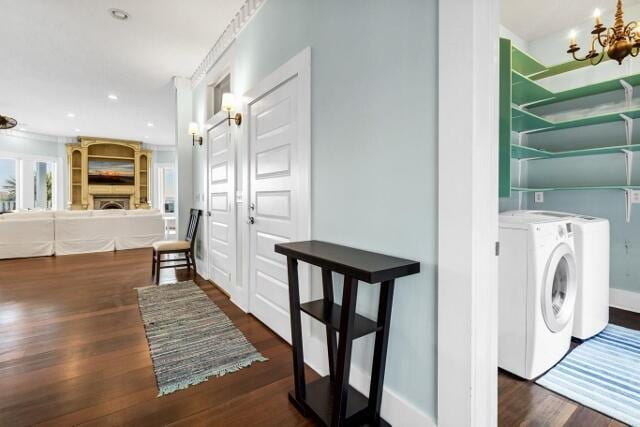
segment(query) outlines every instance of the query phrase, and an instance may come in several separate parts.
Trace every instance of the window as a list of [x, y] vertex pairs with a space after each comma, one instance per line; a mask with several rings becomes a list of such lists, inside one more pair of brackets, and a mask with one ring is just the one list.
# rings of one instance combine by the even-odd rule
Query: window
[[158, 205], [163, 215], [165, 223], [165, 238], [170, 239], [176, 239], [176, 209], [177, 187], [176, 175], [175, 168], [171, 167], [158, 167], [158, 177], [157, 181], [158, 185]]
[[17, 170], [17, 164], [16, 159], [0, 158], [0, 213], [9, 212], [17, 208], [16, 204], [17, 186], [16, 172]]
[[217, 84], [210, 86], [210, 104], [211, 106], [210, 111], [213, 113], [208, 115], [211, 117], [221, 111], [222, 97], [223, 93], [231, 92], [231, 85], [230, 74], [228, 74], [220, 80]]
[[47, 210], [55, 209], [54, 203], [55, 171], [55, 162], [39, 161], [33, 161], [33, 177], [34, 182], [33, 191], [33, 204], [32, 208]]
[[18, 155], [14, 157], [9, 154], [0, 157], [0, 213], [9, 212], [16, 209], [39, 210], [54, 210], [59, 207], [57, 202], [58, 177], [57, 173], [59, 161], [54, 158], [35, 158]]

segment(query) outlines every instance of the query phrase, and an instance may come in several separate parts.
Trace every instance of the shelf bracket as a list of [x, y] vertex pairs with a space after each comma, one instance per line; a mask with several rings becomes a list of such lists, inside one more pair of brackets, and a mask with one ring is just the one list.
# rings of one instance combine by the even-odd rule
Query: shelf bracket
[[626, 81], [622, 79], [618, 82], [623, 86], [625, 94], [625, 103], [626, 107], [630, 107], [632, 102], [633, 96], [633, 86]]
[[625, 157], [626, 179], [626, 185], [630, 186], [631, 184], [631, 179], [633, 163], [633, 152], [625, 149], [620, 150], [624, 153]]
[[626, 223], [630, 223], [631, 222], [631, 218], [632, 196], [632, 190], [629, 189], [625, 189], [625, 217]]
[[633, 127], [633, 119], [630, 117], [624, 114], [620, 114], [620, 117], [624, 119], [625, 124], [626, 136], [626, 141], [627, 145], [631, 145], [632, 143]]

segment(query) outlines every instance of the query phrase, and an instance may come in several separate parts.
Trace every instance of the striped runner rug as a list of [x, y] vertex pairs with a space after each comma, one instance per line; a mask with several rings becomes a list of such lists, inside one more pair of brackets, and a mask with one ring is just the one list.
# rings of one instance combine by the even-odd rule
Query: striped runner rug
[[562, 361], [535, 382], [544, 387], [579, 403], [630, 425], [640, 426], [640, 332], [614, 325], [608, 325], [603, 332], [581, 344], [567, 355]]
[[260, 354], [217, 305], [192, 280], [177, 283], [159, 286], [151, 286], [137, 289], [139, 306], [150, 350], [160, 396], [206, 381], [210, 376], [220, 376], [246, 367], [257, 361], [268, 360]]

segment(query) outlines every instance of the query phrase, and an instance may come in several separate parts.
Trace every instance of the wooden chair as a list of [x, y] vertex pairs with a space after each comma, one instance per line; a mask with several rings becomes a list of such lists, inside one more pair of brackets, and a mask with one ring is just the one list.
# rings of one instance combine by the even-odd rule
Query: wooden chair
[[[203, 211], [196, 209], [191, 209], [187, 231], [185, 240], [170, 240], [158, 241], [152, 245], [153, 249], [152, 274], [155, 278], [155, 283], [159, 285], [160, 269], [167, 268], [186, 267], [190, 270], [193, 265], [193, 276], [195, 279], [197, 273], [194, 252], [195, 239], [201, 216]], [[185, 258], [176, 258], [162, 259], [162, 255], [170, 254], [179, 253], [184, 254]], [[186, 264], [172, 264], [181, 261], [186, 261]], [[162, 266], [161, 263], [173, 263], [170, 265]]]

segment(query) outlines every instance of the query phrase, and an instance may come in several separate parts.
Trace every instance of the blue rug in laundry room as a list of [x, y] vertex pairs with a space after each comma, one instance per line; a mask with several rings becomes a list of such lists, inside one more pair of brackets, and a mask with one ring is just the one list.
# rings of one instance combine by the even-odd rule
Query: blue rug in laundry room
[[537, 384], [577, 402], [630, 425], [640, 426], [640, 331], [629, 329], [614, 325], [608, 325], [603, 332], [581, 344], [567, 355], [561, 362], [536, 381]]

